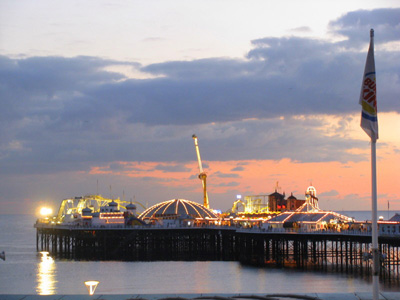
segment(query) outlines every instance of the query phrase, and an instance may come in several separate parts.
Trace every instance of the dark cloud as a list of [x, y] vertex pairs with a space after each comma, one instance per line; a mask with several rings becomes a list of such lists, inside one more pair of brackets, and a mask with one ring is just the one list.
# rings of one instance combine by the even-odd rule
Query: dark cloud
[[[208, 163], [203, 161], [202, 164], [202, 165], [204, 169], [208, 169], [209, 168], [209, 164]], [[197, 160], [197, 157], [196, 158]]]
[[343, 35], [347, 40], [342, 44], [348, 47], [354, 47], [358, 48], [365, 45], [365, 38], [369, 36], [369, 30], [373, 28], [376, 36], [375, 41], [381, 44], [400, 40], [399, 28], [400, 26], [400, 8], [392, 9], [384, 8], [386, 9], [364, 10], [350, 12], [336, 20], [330, 22], [329, 26], [331, 31], [336, 34]]
[[109, 166], [109, 170], [114, 171], [123, 171], [125, 169], [123, 164], [117, 163], [111, 163]]
[[338, 196], [339, 194], [340, 193], [336, 190], [332, 190], [319, 194], [320, 199], [321, 198], [330, 197]]
[[147, 176], [143, 177], [138, 178], [142, 181], [147, 181], [157, 183], [164, 182], [175, 182], [178, 180], [171, 178], [162, 178], [156, 177]]
[[236, 60], [225, 58], [210, 58], [208, 59], [202, 59], [191, 61], [175, 61], [162, 63], [152, 64], [141, 68], [141, 71], [155, 75], [164, 75], [171, 79], [185, 79], [189, 81], [195, 79], [196, 83], [200, 79], [206, 80], [207, 83], [212, 79], [225, 79], [223, 80], [238, 78], [240, 79], [254, 73], [257, 69], [257, 64], [244, 60]]
[[237, 166], [237, 167], [231, 169], [231, 171], [237, 172], [240, 171], [244, 171], [245, 169], [245, 168], [241, 166]]
[[225, 178], [239, 178], [241, 177], [237, 174], [233, 173], [223, 173], [218, 171], [214, 173], [213, 172], [213, 177], [216, 176], [214, 177]]
[[160, 170], [168, 173], [169, 172], [190, 172], [191, 170], [191, 169], [184, 166], [184, 165], [179, 164], [175, 164], [173, 165], [158, 165], [153, 169], [158, 170]]
[[[400, 39], [399, 9], [388, 10], [360, 11], [347, 14], [330, 23], [330, 30], [347, 38], [346, 41], [335, 42], [297, 37], [274, 38], [266, 37], [252, 41], [253, 48], [244, 59], [213, 58], [190, 61], [174, 61], [143, 66], [136, 63], [120, 62], [91, 57], [33, 57], [21, 59], [0, 56], [0, 161], [2, 174], [19, 173], [49, 173], [61, 171], [88, 170], [92, 165], [121, 161], [171, 161], [184, 162], [197, 160], [191, 136], [195, 131], [201, 139], [200, 146], [203, 160], [278, 159], [289, 158], [295, 161], [346, 161], [364, 159], [358, 155], [351, 154], [348, 150], [360, 146], [361, 142], [348, 139], [343, 133], [349, 124], [345, 117], [336, 128], [332, 128], [329, 135], [321, 131], [321, 126], [327, 126], [324, 120], [313, 118], [314, 115], [325, 114], [346, 115], [360, 110], [358, 103], [360, 84], [366, 56], [365, 48], [369, 41], [369, 26], [376, 29], [376, 46]], [[398, 97], [400, 71], [394, 63], [400, 60], [400, 51], [376, 51], [378, 90], [378, 110], [400, 112]], [[149, 79], [130, 79], [110, 67], [127, 66], [154, 76]], [[161, 167], [168, 171], [188, 171], [181, 166]], [[304, 114], [303, 120], [296, 117]]]
[[311, 28], [307, 26], [301, 26], [303, 27], [299, 27], [291, 29], [290, 31], [294, 33], [308, 33], [312, 32]]
[[230, 182], [226, 183], [221, 183], [214, 186], [223, 187], [235, 187], [240, 185], [240, 183], [236, 182]]

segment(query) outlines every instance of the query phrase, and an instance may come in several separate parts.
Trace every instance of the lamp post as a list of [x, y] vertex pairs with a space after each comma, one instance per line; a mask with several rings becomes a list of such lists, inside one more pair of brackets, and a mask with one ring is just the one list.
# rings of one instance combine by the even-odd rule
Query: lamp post
[[91, 294], [91, 297], [94, 293], [96, 288], [99, 283], [99, 281], [91, 280], [87, 281], [84, 282], [84, 283], [88, 290], [90, 296]]

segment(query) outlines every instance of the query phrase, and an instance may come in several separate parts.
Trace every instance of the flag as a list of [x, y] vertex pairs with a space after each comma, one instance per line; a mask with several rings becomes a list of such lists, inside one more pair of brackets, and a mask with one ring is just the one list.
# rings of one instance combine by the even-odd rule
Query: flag
[[372, 141], [376, 141], [378, 138], [378, 130], [377, 109], [376, 86], [375, 62], [374, 59], [374, 31], [375, 30], [371, 29], [370, 34], [370, 44], [366, 61], [359, 102], [362, 107], [361, 122], [361, 126], [371, 139]]

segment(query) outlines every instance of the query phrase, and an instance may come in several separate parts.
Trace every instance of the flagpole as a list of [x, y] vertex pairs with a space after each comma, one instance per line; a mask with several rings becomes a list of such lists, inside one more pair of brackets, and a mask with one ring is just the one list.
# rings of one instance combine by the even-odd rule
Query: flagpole
[[371, 195], [372, 207], [372, 247], [373, 273], [373, 300], [379, 300], [379, 284], [380, 262], [378, 239], [377, 196], [376, 156], [376, 142], [378, 138], [377, 98], [376, 95], [376, 79], [374, 53], [374, 30], [370, 29], [370, 44], [367, 56], [360, 96], [359, 103], [362, 107], [361, 120], [361, 128], [367, 133], [371, 140], [371, 181], [372, 191]]
[[376, 164], [376, 140], [371, 139], [371, 162], [372, 184], [372, 244], [373, 266], [373, 300], [379, 300], [379, 277], [380, 261], [378, 245], [378, 241], [377, 208], [377, 187]]

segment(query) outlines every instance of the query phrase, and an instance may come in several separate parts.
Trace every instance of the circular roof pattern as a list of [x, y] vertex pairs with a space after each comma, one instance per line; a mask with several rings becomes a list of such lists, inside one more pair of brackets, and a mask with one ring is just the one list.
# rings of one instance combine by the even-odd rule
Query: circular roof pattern
[[157, 204], [147, 209], [140, 215], [139, 214], [139, 219], [162, 218], [169, 217], [190, 216], [194, 218], [203, 218], [207, 217], [212, 218], [217, 218], [217, 216], [210, 210], [199, 204], [195, 202], [183, 199], [174, 199], [166, 201]]

